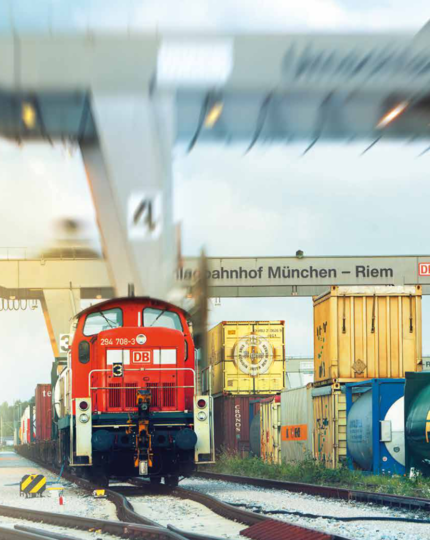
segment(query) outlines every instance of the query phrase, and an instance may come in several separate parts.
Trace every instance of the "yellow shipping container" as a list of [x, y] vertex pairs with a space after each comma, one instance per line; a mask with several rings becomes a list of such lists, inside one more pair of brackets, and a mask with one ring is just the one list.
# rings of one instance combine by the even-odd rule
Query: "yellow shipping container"
[[313, 454], [314, 458], [323, 463], [329, 468], [336, 468], [343, 464], [346, 464], [347, 451], [346, 432], [347, 426], [346, 395], [342, 391], [342, 386], [338, 383], [331, 385], [312, 389], [313, 417]]
[[260, 452], [261, 458], [265, 461], [271, 463], [281, 463], [281, 396], [274, 396], [274, 397], [264, 399], [260, 401], [260, 439], [261, 437]]
[[406, 371], [422, 371], [421, 304], [421, 286], [411, 286], [339, 287], [335, 286], [326, 294], [314, 298], [314, 349], [315, 383], [327, 384], [336, 380], [345, 382], [349, 380], [376, 378], [403, 378]]
[[202, 379], [202, 389], [205, 394], [211, 391], [213, 395], [229, 394], [234, 395], [267, 395], [278, 393], [284, 388], [285, 374], [284, 331], [284, 321], [250, 321], [228, 322], [223, 321], [208, 332], [208, 359], [202, 359], [200, 371]]

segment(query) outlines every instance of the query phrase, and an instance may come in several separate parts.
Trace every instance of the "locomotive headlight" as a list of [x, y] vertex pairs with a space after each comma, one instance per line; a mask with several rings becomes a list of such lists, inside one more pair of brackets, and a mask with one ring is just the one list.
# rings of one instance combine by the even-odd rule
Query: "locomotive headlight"
[[197, 415], [197, 418], [201, 421], [205, 421], [207, 418], [207, 414], [203, 411], [199, 411]]
[[86, 423], [89, 421], [89, 416], [86, 414], [82, 414], [79, 416], [79, 420], [80, 422], [85, 424]]

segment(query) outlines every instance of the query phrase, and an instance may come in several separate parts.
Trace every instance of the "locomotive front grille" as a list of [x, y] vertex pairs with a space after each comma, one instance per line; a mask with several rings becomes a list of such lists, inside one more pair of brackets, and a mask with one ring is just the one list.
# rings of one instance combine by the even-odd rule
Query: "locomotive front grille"
[[108, 396], [109, 408], [120, 408], [121, 406], [121, 383], [110, 383], [109, 385]]
[[163, 383], [163, 398], [164, 404], [163, 402], [164, 407], [173, 407], [173, 409], [176, 405], [175, 392], [174, 384], [172, 383]]
[[121, 383], [109, 383], [108, 394], [108, 407], [116, 409], [132, 408], [136, 408], [136, 397], [138, 385], [137, 383], [125, 383], [125, 389], [123, 388]]
[[125, 391], [125, 407], [128, 408], [132, 408], [136, 407], [137, 391], [138, 384], [136, 383], [127, 383], [124, 385], [128, 388]]
[[150, 384], [146, 387], [151, 391], [151, 406], [154, 407], [160, 408], [161, 406], [161, 400], [160, 389], [158, 384]]
[[172, 409], [176, 409], [176, 389], [174, 383], [162, 383], [162, 385], [156, 384], [148, 384], [147, 388], [151, 391], [151, 407], [159, 409], [168, 408]]

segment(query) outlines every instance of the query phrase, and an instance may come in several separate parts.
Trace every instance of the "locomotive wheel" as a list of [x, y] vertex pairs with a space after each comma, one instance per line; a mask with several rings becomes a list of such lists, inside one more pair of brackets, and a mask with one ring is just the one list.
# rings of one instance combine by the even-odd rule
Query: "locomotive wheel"
[[170, 477], [165, 477], [165, 485], [169, 487], [177, 487], [179, 483], [179, 477], [177, 476], [168, 476]]

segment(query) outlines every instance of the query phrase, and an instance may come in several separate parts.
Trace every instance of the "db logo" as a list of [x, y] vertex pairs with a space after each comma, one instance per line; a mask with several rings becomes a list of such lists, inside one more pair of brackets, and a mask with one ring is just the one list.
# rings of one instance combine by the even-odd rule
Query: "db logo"
[[133, 351], [132, 357], [132, 361], [135, 363], [149, 363], [151, 359], [151, 355], [150, 351]]
[[430, 276], [430, 263], [419, 263], [419, 268], [418, 270], [419, 276]]

